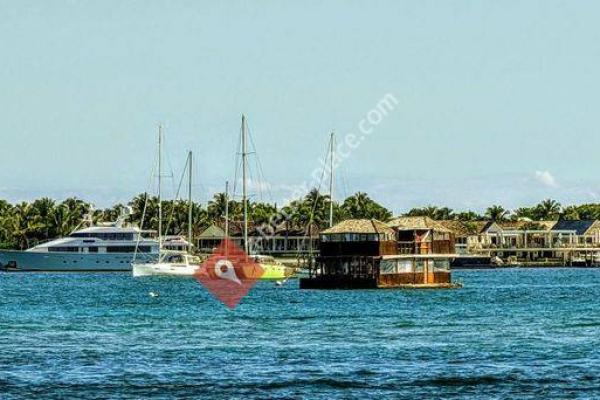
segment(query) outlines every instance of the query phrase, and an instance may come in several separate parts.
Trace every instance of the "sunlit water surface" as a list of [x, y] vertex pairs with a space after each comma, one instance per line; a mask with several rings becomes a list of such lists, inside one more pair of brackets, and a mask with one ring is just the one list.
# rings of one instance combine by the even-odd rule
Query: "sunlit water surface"
[[[271, 283], [260, 283], [234, 312], [225, 308], [194, 280], [161, 278], [133, 279], [127, 274], [0, 274], [0, 399], [25, 398], [313, 398], [523, 398], [600, 398], [600, 269], [513, 269], [505, 270], [454, 272], [454, 278], [464, 282], [464, 289], [432, 291], [383, 290], [347, 291], [300, 291], [295, 280], [280, 288]], [[149, 291], [160, 292], [160, 297], [149, 297]]]

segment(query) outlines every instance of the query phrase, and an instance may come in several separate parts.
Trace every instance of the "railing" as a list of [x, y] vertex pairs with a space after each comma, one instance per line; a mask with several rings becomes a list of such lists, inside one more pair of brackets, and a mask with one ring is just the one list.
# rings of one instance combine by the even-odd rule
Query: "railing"
[[555, 243], [551, 244], [541, 243], [528, 243], [526, 244], [512, 245], [502, 244], [498, 245], [492, 244], [484, 244], [470, 245], [467, 247], [469, 251], [488, 250], [514, 250], [539, 249], [554, 249], [558, 250], [576, 248], [585, 248], [589, 249], [594, 248], [600, 248], [600, 243]]
[[346, 257], [318, 257], [308, 262], [308, 270], [310, 278], [316, 278], [320, 276], [344, 276], [358, 279], [362, 278], [373, 279], [378, 279], [380, 272], [380, 257], [360, 256], [348, 256]]

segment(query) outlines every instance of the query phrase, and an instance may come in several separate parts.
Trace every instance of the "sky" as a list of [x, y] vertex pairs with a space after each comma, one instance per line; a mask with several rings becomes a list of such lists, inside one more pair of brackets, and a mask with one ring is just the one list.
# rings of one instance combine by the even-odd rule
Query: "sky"
[[[337, 167], [333, 196], [340, 199], [362, 190], [397, 214], [416, 206], [434, 205], [479, 210], [496, 203], [511, 209], [554, 197], [565, 205], [600, 201], [598, 106], [600, 102], [600, 29], [597, 23], [600, 3], [588, 1], [217, 1], [0, 1], [0, 197], [14, 202], [48, 196], [58, 199], [76, 195], [101, 207], [124, 201], [157, 185], [151, 176], [156, 156], [157, 124], [164, 124], [166, 169], [168, 191], [173, 197], [189, 149], [196, 156], [194, 198], [204, 203], [228, 181], [234, 181], [241, 115], [245, 113], [256, 151], [251, 157], [254, 199], [282, 203], [292, 197], [293, 188], [312, 183], [311, 174], [318, 169], [332, 129], [341, 144], [350, 135], [361, 135], [361, 122], [370, 115], [377, 123]], [[372, 112], [386, 95], [398, 101], [385, 115]]]

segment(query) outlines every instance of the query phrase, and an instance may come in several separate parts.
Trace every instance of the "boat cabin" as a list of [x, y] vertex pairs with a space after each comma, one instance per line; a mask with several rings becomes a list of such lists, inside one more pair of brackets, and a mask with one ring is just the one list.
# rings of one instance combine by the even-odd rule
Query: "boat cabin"
[[191, 248], [191, 244], [183, 236], [179, 235], [176, 236], [172, 235], [168, 235], [163, 238], [162, 245], [164, 249], [171, 251], [176, 251], [183, 252], [187, 251]]

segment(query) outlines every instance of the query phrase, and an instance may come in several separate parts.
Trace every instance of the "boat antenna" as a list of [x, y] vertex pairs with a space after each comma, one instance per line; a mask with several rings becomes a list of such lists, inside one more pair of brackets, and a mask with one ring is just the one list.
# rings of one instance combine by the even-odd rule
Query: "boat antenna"
[[243, 223], [244, 225], [243, 229], [244, 247], [245, 255], [249, 255], [248, 230], [248, 220], [247, 187], [247, 143], [246, 120], [245, 115], [242, 115], [242, 133], [241, 131], [242, 139], [242, 195], [243, 209], [244, 219]]
[[333, 227], [333, 195], [334, 175], [334, 171], [335, 139], [335, 134], [332, 130], [330, 138], [330, 171], [329, 194], [330, 201], [329, 218], [329, 227]]
[[192, 192], [192, 182], [193, 174], [192, 170], [193, 160], [193, 156], [192, 151], [189, 151], [188, 156], [188, 250], [191, 254], [192, 250], [193, 236], [192, 238], [193, 233], [192, 224], [193, 211]]

